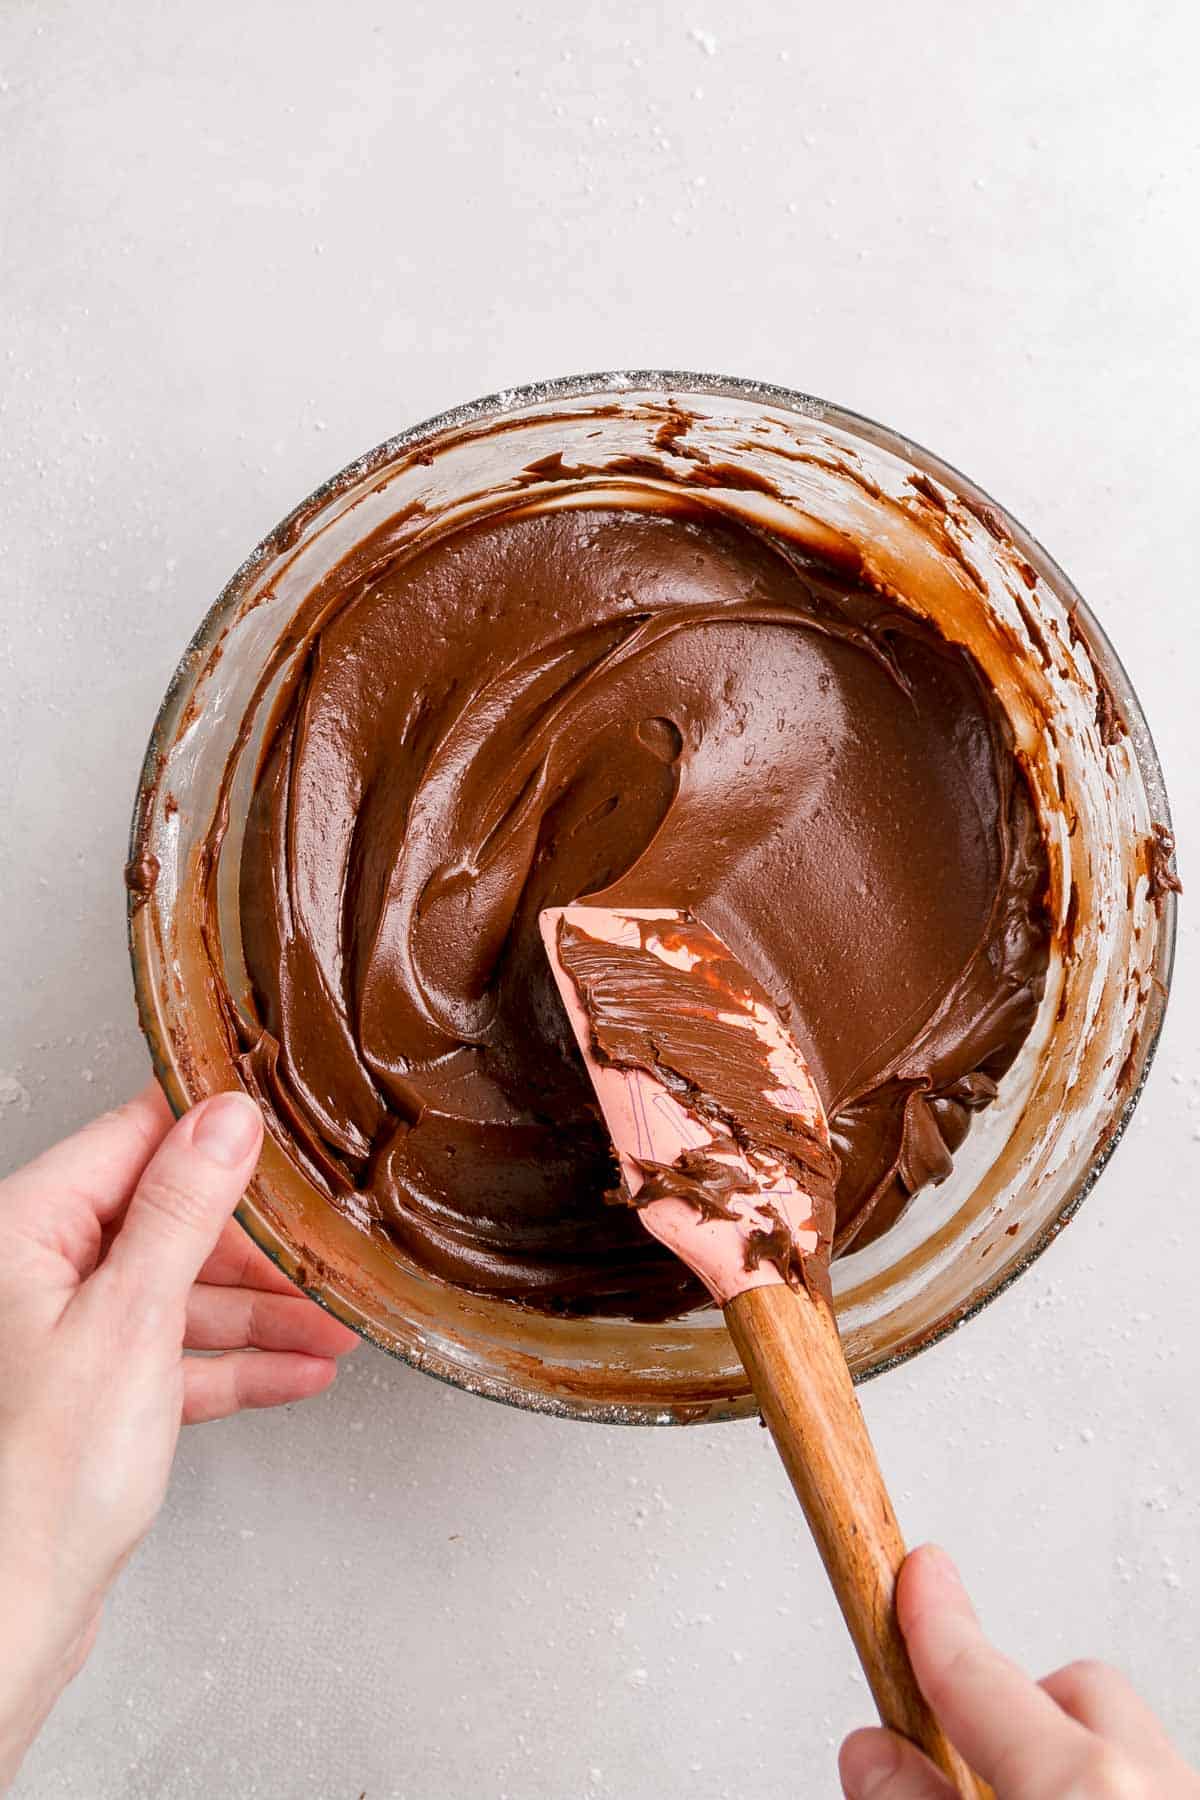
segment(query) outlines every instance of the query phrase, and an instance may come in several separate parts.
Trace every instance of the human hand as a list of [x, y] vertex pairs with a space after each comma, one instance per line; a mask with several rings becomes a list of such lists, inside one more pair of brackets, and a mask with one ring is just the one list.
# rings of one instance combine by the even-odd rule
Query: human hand
[[[60, 1690], [81, 1665], [94, 1638], [105, 1593], [161, 1506], [181, 1423], [216, 1419], [244, 1408], [285, 1404], [321, 1392], [335, 1378], [335, 1358], [358, 1343], [355, 1335], [294, 1289], [229, 1218], [255, 1167], [263, 1135], [259, 1110], [246, 1095], [215, 1095], [175, 1124], [156, 1084], [0, 1182], [0, 1703], [0, 1791], [5, 1786]], [[224, 1352], [217, 1356], [184, 1357], [186, 1349]]]
[[[927, 1546], [908, 1557], [899, 1577], [897, 1601], [900, 1622], [919, 1685], [954, 1746], [993, 1787], [998, 1800], [1200, 1800], [1200, 1777], [1183, 1762], [1153, 1714], [1120, 1674], [1097, 1662], [1075, 1662], [1035, 1683], [987, 1642], [952, 1562], [939, 1548]], [[953, 1800], [954, 1788], [908, 1740], [879, 1727], [854, 1732], [841, 1747], [840, 1772], [846, 1800]]]

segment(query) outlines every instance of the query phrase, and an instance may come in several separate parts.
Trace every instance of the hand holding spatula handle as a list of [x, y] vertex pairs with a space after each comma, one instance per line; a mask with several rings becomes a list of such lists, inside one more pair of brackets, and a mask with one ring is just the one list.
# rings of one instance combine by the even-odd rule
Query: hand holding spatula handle
[[851, 1381], [832, 1312], [822, 1297], [799, 1294], [781, 1284], [744, 1291], [725, 1305], [725, 1319], [817, 1545], [883, 1723], [913, 1740], [967, 1797], [989, 1793], [948, 1741], [920, 1692], [896, 1618], [895, 1587], [905, 1545]]
[[827, 1294], [834, 1170], [827, 1121], [805, 1060], [763, 991], [709, 928], [676, 910], [577, 906], [544, 911], [541, 926], [552, 970], [615, 1147], [625, 1187], [647, 1229], [689, 1265], [717, 1300], [808, 1521], [884, 1723], [916, 1742], [966, 1797], [989, 1793], [949, 1742], [920, 1693], [896, 1618], [895, 1583], [906, 1550], [847, 1368]]

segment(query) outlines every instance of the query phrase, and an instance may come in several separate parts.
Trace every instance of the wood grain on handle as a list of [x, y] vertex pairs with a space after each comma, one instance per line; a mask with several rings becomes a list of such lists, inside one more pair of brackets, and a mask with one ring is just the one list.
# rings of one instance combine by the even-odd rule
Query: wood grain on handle
[[883, 1722], [917, 1743], [970, 1800], [991, 1794], [949, 1742], [920, 1693], [895, 1615], [895, 1582], [906, 1550], [852, 1383], [831, 1309], [823, 1302], [776, 1284], [744, 1291], [725, 1307], [725, 1318], [818, 1547]]

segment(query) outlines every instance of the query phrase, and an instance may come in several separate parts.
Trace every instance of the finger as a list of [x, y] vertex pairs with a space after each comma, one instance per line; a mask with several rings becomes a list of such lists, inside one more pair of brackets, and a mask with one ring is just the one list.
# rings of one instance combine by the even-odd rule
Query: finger
[[312, 1397], [327, 1389], [336, 1378], [337, 1363], [331, 1358], [272, 1351], [239, 1350], [213, 1357], [189, 1357], [184, 1359], [184, 1423], [201, 1423], [230, 1416], [242, 1410], [277, 1406]]
[[198, 1283], [188, 1298], [184, 1348], [199, 1350], [226, 1350], [243, 1346], [276, 1351], [299, 1351], [322, 1357], [335, 1357], [352, 1351], [362, 1340], [312, 1301], [293, 1291], [290, 1295], [270, 1294], [251, 1289], [238, 1289]]
[[956, 1790], [915, 1746], [893, 1732], [879, 1728], [867, 1728], [851, 1734], [843, 1743], [839, 1757], [839, 1772], [846, 1800], [954, 1800]]
[[205, 1283], [250, 1288], [291, 1295], [297, 1292], [296, 1286], [268, 1258], [234, 1219], [224, 1226], [214, 1250], [200, 1272], [199, 1279]]
[[932, 1545], [910, 1554], [901, 1570], [897, 1590], [898, 1615], [918, 1682], [929, 1704], [959, 1752], [992, 1785], [1031, 1800], [1060, 1796], [1091, 1741], [1081, 1726], [1065, 1716], [1045, 1692], [986, 1640], [950, 1557]]
[[257, 1159], [262, 1137], [262, 1121], [256, 1104], [241, 1092], [217, 1095], [194, 1108], [173, 1127], [139, 1178], [121, 1229], [113, 1241], [101, 1273], [109, 1270], [109, 1279], [144, 1293], [149, 1288], [155, 1297], [184, 1303], [197, 1274], [213, 1250], [224, 1225], [243, 1192]]
[[138, 1179], [170, 1127], [172, 1115], [159, 1086], [153, 1079], [139, 1094], [112, 1111], [103, 1114], [8, 1177], [3, 1184], [4, 1205], [35, 1206], [42, 1221], [67, 1207], [85, 1206], [103, 1227], [125, 1207]]
[[1174, 1750], [1159, 1720], [1122, 1675], [1102, 1663], [1086, 1660], [1074, 1662], [1044, 1678], [1039, 1685], [1064, 1712], [1110, 1744], [1140, 1756], [1157, 1753], [1174, 1756]]

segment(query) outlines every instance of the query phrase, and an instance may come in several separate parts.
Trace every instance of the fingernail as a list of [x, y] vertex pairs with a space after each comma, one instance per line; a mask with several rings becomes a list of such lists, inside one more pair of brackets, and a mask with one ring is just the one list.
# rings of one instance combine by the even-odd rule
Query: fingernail
[[920, 1553], [928, 1573], [944, 1585], [960, 1589], [962, 1585], [961, 1577], [955, 1563], [948, 1553], [937, 1544], [923, 1545]]
[[212, 1162], [222, 1167], [231, 1168], [240, 1164], [257, 1148], [261, 1132], [261, 1121], [257, 1105], [246, 1095], [232, 1092], [216, 1096], [200, 1105], [192, 1136], [193, 1145]]
[[894, 1738], [885, 1731], [872, 1729], [849, 1740], [843, 1752], [841, 1774], [848, 1800], [871, 1800], [871, 1796], [879, 1794], [897, 1772], [900, 1760], [900, 1748]]
[[921, 1568], [927, 1589], [930, 1584], [941, 1591], [946, 1598], [963, 1598], [966, 1593], [957, 1563], [939, 1544], [922, 1544], [921, 1549]]

